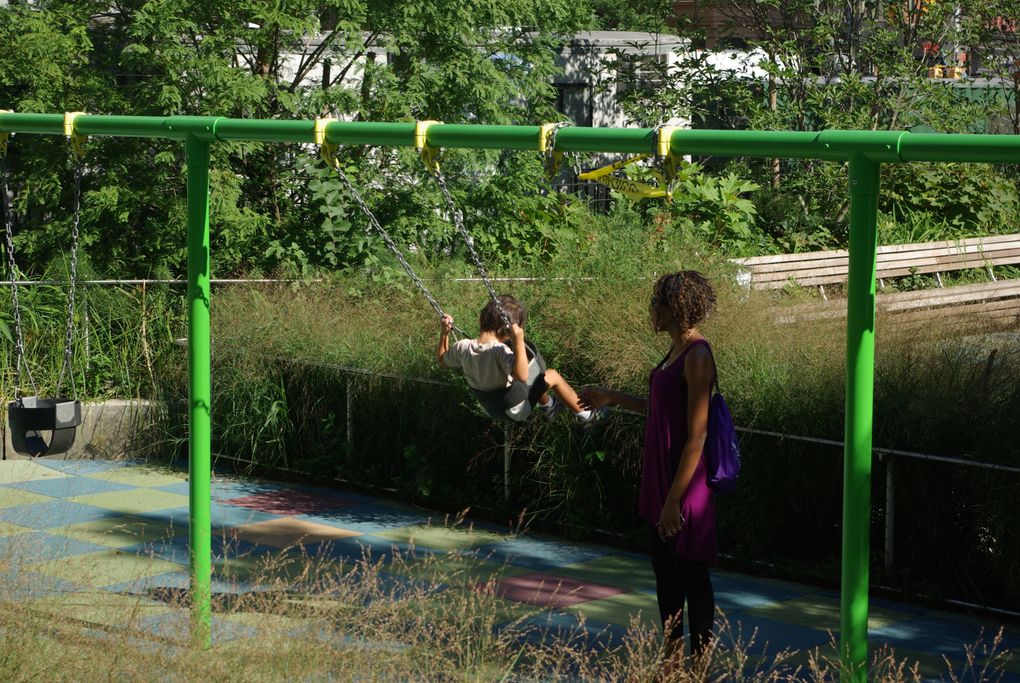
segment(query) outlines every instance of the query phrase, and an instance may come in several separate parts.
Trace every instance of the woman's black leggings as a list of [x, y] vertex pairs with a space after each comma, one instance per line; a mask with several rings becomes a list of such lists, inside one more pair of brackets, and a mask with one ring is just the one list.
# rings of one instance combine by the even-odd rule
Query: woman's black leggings
[[[656, 529], [651, 527], [652, 565], [656, 580], [656, 588], [659, 611], [667, 641], [679, 643], [684, 636], [683, 615], [685, 601], [689, 609], [688, 616], [691, 634], [690, 647], [691, 654], [700, 654], [711, 637], [714, 618], [714, 595], [707, 563], [689, 560], [676, 554], [673, 541], [662, 542], [659, 538]], [[670, 628], [666, 631], [668, 621]]]

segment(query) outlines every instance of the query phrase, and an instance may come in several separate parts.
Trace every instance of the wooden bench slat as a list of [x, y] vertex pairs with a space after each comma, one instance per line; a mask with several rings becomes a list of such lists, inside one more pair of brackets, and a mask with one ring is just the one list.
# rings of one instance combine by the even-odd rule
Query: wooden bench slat
[[[983, 247], [987, 250], [1000, 248], [1000, 245], [1020, 245], [1020, 234], [1009, 234], [933, 242], [888, 245], [878, 246], [879, 255], [907, 253], [944, 249], [960, 251]], [[804, 252], [789, 254], [775, 254], [733, 259], [735, 263], [754, 269], [759, 266], [765, 266], [771, 264], [794, 263], [804, 261], [846, 258], [850, 255], [847, 250], [825, 250], [827, 251]]]
[[[878, 270], [907, 262], [923, 264], [936, 263], [950, 265], [960, 262], [982, 262], [1012, 257], [1020, 261], [1020, 239], [1016, 244], [1004, 245], [996, 249], [980, 249], [976, 247], [965, 250], [927, 250], [915, 253], [901, 252], [893, 254], [879, 254], [877, 260]], [[785, 263], [778, 263], [756, 266], [751, 269], [752, 277], [760, 281], [770, 281], [782, 274], [785, 280], [791, 274], [803, 274], [807, 277], [822, 274], [814, 271], [824, 270], [835, 273], [837, 269], [847, 272], [849, 259], [845, 257], [834, 257], [800, 262], [795, 266]]]
[[[1014, 309], [1020, 312], [1020, 279], [957, 286], [938, 290], [924, 290], [886, 294], [878, 298], [878, 314], [905, 315], [909, 312], [922, 312], [931, 318], [936, 311], [955, 314], [981, 305], [990, 310], [1005, 310]], [[830, 302], [813, 302], [783, 308], [776, 317], [777, 322], [786, 323], [808, 320], [821, 320], [846, 317], [847, 300], [835, 300]]]

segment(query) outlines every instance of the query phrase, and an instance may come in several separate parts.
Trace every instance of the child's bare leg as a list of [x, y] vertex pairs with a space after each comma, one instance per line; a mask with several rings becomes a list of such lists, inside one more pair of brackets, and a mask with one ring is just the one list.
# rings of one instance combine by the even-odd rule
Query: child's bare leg
[[545, 372], [545, 380], [549, 387], [564, 404], [570, 408], [572, 412], [577, 413], [582, 411], [576, 392], [556, 370], [548, 368]]

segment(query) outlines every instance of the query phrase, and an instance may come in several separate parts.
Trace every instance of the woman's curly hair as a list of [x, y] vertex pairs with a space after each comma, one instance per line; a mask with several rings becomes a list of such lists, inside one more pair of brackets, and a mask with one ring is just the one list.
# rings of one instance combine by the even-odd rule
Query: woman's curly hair
[[653, 314], [661, 305], [669, 308], [672, 318], [683, 332], [692, 328], [705, 320], [715, 307], [716, 297], [713, 288], [707, 279], [697, 271], [686, 270], [664, 275], [654, 285], [649, 309]]

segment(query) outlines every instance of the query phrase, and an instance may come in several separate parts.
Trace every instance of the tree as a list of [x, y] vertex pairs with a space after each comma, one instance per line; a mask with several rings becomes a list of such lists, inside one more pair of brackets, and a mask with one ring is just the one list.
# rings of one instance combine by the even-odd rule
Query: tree
[[[422, 3], [400, 0], [120, 0], [50, 0], [0, 9], [0, 101], [16, 111], [72, 111], [142, 115], [217, 115], [266, 118], [306, 118], [326, 114], [370, 120], [440, 119], [451, 122], [511, 123], [551, 118], [552, 44], [589, 21], [586, 7], [565, 0], [509, 0], [496, 4], [456, 0]], [[343, 221], [354, 218], [329, 178], [322, 178], [326, 193], [308, 188], [313, 150], [256, 143], [213, 145], [213, 260], [219, 273], [294, 265], [312, 269], [354, 266], [379, 247], [370, 239], [358, 253], [315, 248], [322, 223], [320, 207], [327, 196], [341, 205]], [[182, 146], [171, 141], [106, 139], [88, 141], [83, 245], [98, 270], [122, 275], [183, 271], [184, 179]], [[67, 235], [70, 177], [58, 139], [19, 135], [11, 154], [18, 199], [18, 243], [23, 262], [38, 273], [61, 249]], [[355, 152], [349, 156], [363, 182], [386, 188], [407, 188], [408, 154]], [[420, 242], [420, 231], [436, 224], [433, 197], [423, 193], [430, 203], [409, 202], [415, 213], [398, 225], [404, 242]], [[468, 198], [476, 189], [460, 171], [479, 170], [479, 162], [459, 162], [455, 154], [449, 161], [456, 190]], [[383, 210], [400, 203], [383, 199], [384, 192], [367, 192]], [[349, 240], [364, 224], [347, 233], [339, 231], [335, 239]], [[518, 173], [538, 173], [537, 160], [534, 168], [517, 168]]]

